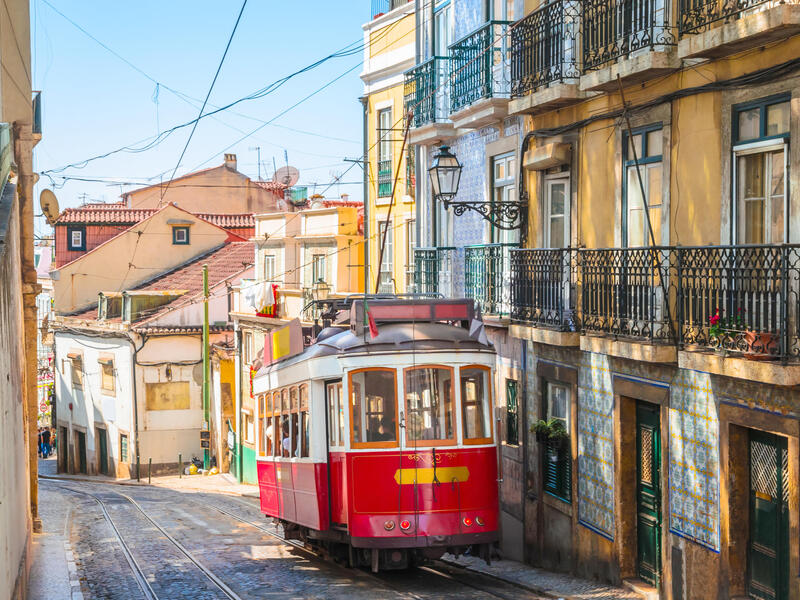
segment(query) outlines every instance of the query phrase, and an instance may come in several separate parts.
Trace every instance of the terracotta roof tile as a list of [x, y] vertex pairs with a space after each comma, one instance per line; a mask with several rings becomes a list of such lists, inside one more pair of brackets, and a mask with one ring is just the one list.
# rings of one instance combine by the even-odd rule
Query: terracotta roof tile
[[[66, 208], [58, 217], [57, 225], [78, 223], [82, 224], [125, 225], [133, 225], [153, 215], [158, 209], [133, 209], [125, 208], [123, 203], [116, 203], [103, 207], [96, 205], [91, 205], [75, 208]], [[197, 213], [194, 215], [222, 228], [243, 228], [256, 226], [253, 214], [221, 213]]]

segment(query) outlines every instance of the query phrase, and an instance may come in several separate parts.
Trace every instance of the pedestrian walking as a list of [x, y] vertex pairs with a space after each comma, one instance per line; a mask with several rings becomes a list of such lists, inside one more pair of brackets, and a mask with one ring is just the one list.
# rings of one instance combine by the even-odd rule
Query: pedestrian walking
[[43, 458], [48, 458], [50, 454], [50, 443], [51, 433], [49, 427], [46, 427], [42, 433], [42, 452]]
[[38, 456], [42, 458], [42, 428], [40, 427], [39, 426], [38, 431], [37, 440]]

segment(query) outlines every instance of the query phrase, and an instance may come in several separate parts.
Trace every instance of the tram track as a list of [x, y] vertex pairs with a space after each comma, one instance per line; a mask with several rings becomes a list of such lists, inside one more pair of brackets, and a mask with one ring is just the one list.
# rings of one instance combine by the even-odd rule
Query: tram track
[[[140, 588], [145, 600], [162, 600], [150, 584], [146, 572], [137, 560], [134, 554], [108, 510], [106, 502], [98, 495], [87, 491], [76, 489], [70, 486], [56, 483], [54, 486], [62, 490], [92, 498], [99, 506], [105, 520], [109, 525], [117, 540], [136, 581]], [[105, 492], [125, 499], [175, 547], [188, 560], [229, 600], [243, 600], [233, 590], [201, 562], [144, 510], [138, 502], [129, 496], [120, 492]]]

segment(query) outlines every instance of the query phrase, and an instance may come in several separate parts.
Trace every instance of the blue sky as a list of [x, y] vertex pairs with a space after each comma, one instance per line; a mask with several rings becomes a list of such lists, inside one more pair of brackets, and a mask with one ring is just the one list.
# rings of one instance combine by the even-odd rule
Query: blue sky
[[[31, 0], [34, 89], [43, 91], [43, 139], [34, 150], [36, 171], [55, 169], [143, 140], [196, 117], [208, 89], [241, 5], [240, 1], [180, 0], [141, 0], [130, 3], [102, 1]], [[300, 184], [317, 184], [319, 192], [351, 165], [342, 159], [359, 157], [362, 133], [360, 64], [363, 54], [359, 52], [352, 56], [332, 60], [294, 79], [267, 97], [242, 103], [216, 117], [201, 119], [177, 175], [222, 163], [224, 151], [237, 153], [239, 170], [255, 178], [258, 170], [255, 146], [261, 146], [262, 176], [272, 177], [274, 158], [279, 168], [287, 161], [301, 170]], [[282, 2], [272, 0], [249, 0], [209, 103], [218, 106], [247, 95], [351, 43], [362, 41], [362, 23], [369, 19], [369, 0]], [[171, 174], [189, 135], [188, 127], [175, 132], [155, 148], [139, 153], [121, 153], [52, 175], [61, 207], [80, 205], [82, 199], [116, 201], [121, 191], [137, 187], [120, 182], [154, 183], [162, 173]], [[187, 102], [156, 84], [85, 35], [50, 7], [47, 2], [159, 83], [200, 101]], [[348, 193], [361, 200], [361, 168], [355, 165], [327, 194]], [[246, 140], [234, 143], [305, 96], [354, 67], [348, 74]], [[105, 182], [65, 181], [58, 176], [101, 179]], [[37, 190], [54, 184], [42, 175]], [[47, 233], [43, 219], [37, 219], [37, 233]]]

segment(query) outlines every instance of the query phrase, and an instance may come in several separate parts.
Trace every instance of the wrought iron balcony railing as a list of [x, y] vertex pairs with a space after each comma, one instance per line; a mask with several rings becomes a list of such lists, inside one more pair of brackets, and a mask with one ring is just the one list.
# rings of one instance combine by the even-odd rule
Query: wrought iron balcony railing
[[677, 248], [678, 292], [678, 314], [682, 344], [687, 347], [696, 346], [715, 349], [727, 353], [738, 353], [758, 358], [784, 358], [800, 354], [798, 321], [800, 305], [800, 246], [794, 245], [745, 246]]
[[411, 127], [418, 127], [446, 120], [449, 114], [449, 59], [445, 57], [434, 57], [405, 72], [404, 77], [404, 97], [405, 113], [412, 116]]
[[496, 97], [508, 97], [510, 91], [508, 21], [491, 21], [453, 44], [449, 48], [451, 67], [451, 93], [450, 111], [456, 112], [482, 99]]
[[378, 161], [378, 188], [377, 193], [378, 197], [388, 197], [392, 195], [393, 180], [392, 173], [393, 164], [391, 159]]
[[580, 52], [579, 37], [581, 14], [581, 3], [577, 0], [558, 0], [546, 4], [531, 13], [516, 24], [511, 33], [511, 96], [518, 97], [533, 92], [538, 88], [554, 82], [559, 82], [580, 77], [581, 73], [579, 57]]
[[676, 44], [676, 38], [671, 20], [671, 0], [586, 0], [583, 4], [582, 26], [583, 49], [583, 69], [595, 69], [622, 57], [626, 57], [639, 50], [656, 48]]
[[680, 0], [678, 22], [680, 35], [699, 33], [711, 28], [717, 21], [728, 21], [737, 19], [752, 13], [785, 3], [785, 0]]
[[411, 0], [372, 0], [371, 5], [371, 18], [374, 19], [400, 6], [409, 2]]
[[510, 254], [511, 284], [511, 320], [515, 322], [529, 323], [537, 326], [565, 331], [577, 331], [576, 299], [577, 251], [569, 248], [555, 249], [527, 249], [511, 249]]
[[455, 293], [453, 280], [455, 247], [430, 247], [428, 248], [418, 248], [414, 249], [415, 267], [415, 293], [420, 294], [428, 294], [433, 295], [440, 294], [445, 297], [452, 297]]
[[465, 273], [464, 288], [465, 296], [474, 299], [484, 315], [509, 315], [511, 308], [511, 279], [510, 252], [512, 248], [517, 248], [516, 244], [486, 244], [464, 247], [464, 263]]

